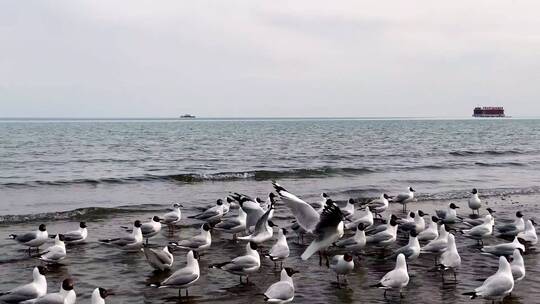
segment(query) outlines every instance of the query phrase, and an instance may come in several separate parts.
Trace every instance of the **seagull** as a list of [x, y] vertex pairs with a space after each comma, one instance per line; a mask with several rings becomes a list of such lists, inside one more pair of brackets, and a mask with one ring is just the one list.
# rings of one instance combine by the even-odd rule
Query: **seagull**
[[[63, 233], [64, 243], [69, 244], [76, 244], [81, 243], [85, 241], [88, 235], [86, 222], [80, 222], [79, 225], [79, 229]], [[49, 237], [53, 237], [52, 235]]]
[[[314, 233], [316, 237], [307, 248], [301, 256], [302, 260], [307, 260], [316, 252], [321, 252], [326, 250], [331, 245], [343, 236], [344, 231], [343, 216], [338, 206], [329, 198], [320, 218], [320, 222], [316, 226]], [[320, 264], [322, 264], [322, 259], [320, 259]]]
[[386, 274], [376, 285], [372, 285], [371, 287], [376, 287], [384, 289], [384, 296], [386, 299], [386, 293], [387, 289], [398, 288], [400, 293], [400, 297], [403, 297], [402, 293], [402, 289], [408, 285], [409, 279], [407, 268], [406, 260], [404, 254], [399, 254], [396, 259], [396, 265], [394, 269]]
[[378, 199], [375, 199], [369, 202], [367, 205], [372, 212], [377, 216], [382, 217], [381, 214], [382, 213], [386, 211], [389, 205], [389, 203], [388, 199], [390, 198], [387, 194], [383, 193]]
[[173, 226], [179, 223], [181, 219], [182, 214], [180, 208], [180, 207], [184, 207], [182, 205], [178, 203], [174, 203], [173, 206], [173, 210], [164, 214], [163, 219], [163, 223], [170, 226]]
[[105, 304], [105, 300], [108, 296], [113, 295], [115, 294], [110, 291], [103, 288], [99, 287], [100, 288], [95, 288], [93, 292], [92, 291], [91, 304]]
[[29, 254], [31, 249], [32, 248], [37, 248], [39, 252], [39, 247], [45, 243], [48, 239], [48, 233], [46, 229], [46, 224], [40, 224], [37, 231], [29, 232], [20, 235], [10, 234], [8, 238], [13, 239], [21, 244], [29, 247]]
[[[487, 215], [483, 216], [485, 217], [477, 218], [473, 219], [469, 218], [464, 219], [463, 222], [464, 224], [471, 227], [483, 224], [484, 222], [484, 220]], [[492, 226], [496, 225], [495, 224], [494, 213], [496, 213], [497, 212], [488, 207], [486, 209], [491, 217]]]
[[447, 241], [447, 249], [442, 253], [438, 259], [438, 263], [441, 269], [442, 273], [442, 278], [444, 282], [444, 270], [452, 269], [454, 276], [454, 280], [456, 280], [456, 270], [461, 264], [461, 258], [457, 250], [455, 242], [455, 236], [452, 234], [448, 234]]
[[410, 231], [410, 232], [408, 244], [395, 250], [393, 255], [390, 257], [395, 258], [398, 254], [402, 254], [404, 255], [406, 259], [411, 260], [415, 259], [419, 256], [420, 252], [420, 246], [419, 242], [417, 238], [417, 234], [414, 230]]
[[299, 272], [287, 267], [286, 267], [281, 270], [281, 276], [280, 281], [273, 284], [266, 290], [264, 294], [264, 298], [265, 302], [274, 303], [288, 303], [292, 301], [294, 297], [295, 290], [292, 277], [293, 274]]
[[350, 219], [351, 218], [354, 216], [355, 210], [354, 206], [355, 202], [354, 199], [350, 198], [347, 202], [345, 206], [342, 208], [340, 208], [344, 218]]
[[346, 276], [353, 271], [354, 267], [354, 265], [353, 256], [348, 253], [343, 254], [345, 255], [335, 255], [332, 259], [330, 264], [330, 268], [336, 273], [337, 279], [338, 289], [340, 286], [340, 275], [345, 277], [345, 283], [348, 284]]
[[347, 229], [355, 229], [358, 225], [358, 224], [362, 223], [366, 228], [372, 226], [374, 222], [374, 218], [373, 215], [368, 206], [367, 205], [364, 209], [364, 215], [363, 215], [359, 217], [351, 218], [351, 222], [346, 224], [345, 227]]
[[[321, 215], [310, 205], [293, 194], [289, 192], [280, 185], [275, 182], [272, 183], [274, 187], [281, 199], [290, 210], [296, 219], [296, 221], [300, 227], [308, 233], [314, 233], [318, 224], [321, 219]], [[333, 203], [331, 199], [327, 199], [326, 201], [325, 210], [329, 201]]]
[[193, 216], [189, 216], [188, 218], [191, 218], [200, 220], [204, 221], [208, 223], [216, 223], [220, 221], [224, 214], [224, 206], [223, 201], [222, 199], [218, 199], [215, 206], [213, 206], [201, 213]]
[[57, 234], [54, 241], [55, 241], [54, 245], [51, 246], [44, 250], [44, 251], [40, 256], [40, 260], [41, 260], [48, 263], [58, 263], [58, 262], [66, 257], [66, 248], [64, 242], [64, 235], [62, 234]]
[[246, 231], [246, 224], [247, 214], [242, 208], [238, 208], [238, 216], [224, 219], [220, 222], [214, 226], [214, 229], [224, 232], [233, 234], [233, 239], [236, 240], [236, 235]]
[[254, 201], [250, 197], [240, 194], [236, 193], [230, 196], [236, 200], [247, 215], [246, 224], [247, 230], [251, 230], [251, 227], [255, 226], [258, 220], [262, 217], [265, 212], [260, 205]]
[[395, 203], [399, 203], [403, 205], [403, 211], [406, 212], [406, 204], [413, 201], [414, 199], [414, 192], [416, 192], [412, 187], [408, 187], [408, 191], [404, 193], [401, 193], [397, 195], [390, 200]]
[[436, 253], [440, 253], [446, 250], [448, 245], [448, 237], [449, 233], [448, 232], [450, 229], [446, 226], [444, 224], [439, 227], [439, 236], [435, 239], [431, 241], [423, 247], [421, 248], [421, 252]]
[[153, 268], [157, 270], [162, 271], [170, 270], [173, 264], [174, 258], [171, 252], [172, 250], [169, 246], [165, 246], [162, 250], [151, 248], [146, 247], [142, 249], [148, 262]]
[[42, 296], [36, 299], [28, 300], [20, 303], [24, 304], [76, 304], [76, 294], [73, 288], [74, 284], [72, 279], [64, 279], [61, 286], [59, 293], [50, 293]]
[[186, 262], [186, 266], [177, 270], [170, 276], [161, 282], [157, 284], [152, 284], [151, 286], [162, 288], [174, 288], [179, 290], [179, 297], [182, 297], [181, 290], [184, 289], [186, 290], [186, 296], [188, 296], [188, 288], [194, 284], [198, 280], [200, 276], [200, 272], [199, 265], [197, 258], [197, 253], [191, 250], [187, 254]]
[[474, 239], [483, 244], [483, 238], [490, 236], [492, 233], [492, 219], [491, 215], [486, 215], [484, 218], [484, 223], [480, 225], [475, 226], [470, 229], [462, 231], [466, 237]]
[[258, 198], [256, 199], [258, 203], [259, 203], [261, 207], [265, 212], [272, 208], [272, 210], [269, 215], [268, 218], [270, 221], [273, 217], [274, 211], [273, 207], [275, 203], [275, 199], [276, 195], [272, 192], [270, 192], [266, 201], [263, 201]]
[[456, 209], [457, 209], [461, 208], [459, 207], [453, 203], [450, 203], [447, 209], [448, 210], [436, 210], [436, 214], [439, 219], [444, 223], [446, 224], [450, 224], [458, 222], [460, 219], [458, 218]]
[[525, 267], [523, 258], [520, 249], [516, 248], [513, 253], [511, 257], [511, 264], [510, 262], [513, 277], [515, 282], [521, 281], [525, 276], [526, 272], [525, 271]]
[[364, 232], [365, 227], [363, 223], [358, 223], [357, 228], [355, 235], [349, 238], [341, 240], [334, 244], [338, 247], [344, 248], [349, 251], [356, 252], [360, 252], [366, 245], [366, 239], [365, 230]]
[[514, 287], [514, 279], [513, 279], [511, 267], [506, 258], [501, 256], [499, 259], [499, 267], [497, 272], [491, 276], [486, 279], [481, 286], [477, 288], [472, 292], [464, 293], [464, 295], [470, 295], [472, 300], [477, 297], [482, 297], [493, 301], [498, 300], [502, 301], [505, 296], [511, 293]]
[[490, 254], [497, 256], [509, 256], [513, 254], [514, 250], [515, 249], [519, 249], [523, 250], [524, 253], [525, 251], [525, 246], [520, 242], [525, 242], [517, 237], [515, 237], [513, 241], [514, 242], [504, 243], [500, 244], [491, 246], [483, 246], [481, 249], [482, 252]]
[[496, 229], [498, 233], [500, 236], [511, 237], [518, 236], [516, 235], [525, 230], [525, 222], [523, 218], [523, 215], [521, 211], [517, 211], [515, 215], [515, 219], [513, 223], [505, 224], [506, 225], [497, 226]]
[[310, 203], [311, 206], [319, 213], [320, 213], [323, 211], [324, 207], [326, 204], [327, 199], [329, 199], [329, 197], [327, 193], [323, 192], [322, 194], [321, 192], [321, 200], [314, 203]]
[[381, 224], [376, 226], [372, 226], [366, 229], [366, 234], [371, 235], [384, 231], [385, 231], [390, 224], [389, 224], [392, 219], [397, 222], [399, 220], [398, 217], [392, 214], [389, 214], [387, 220], [385, 224]]
[[141, 225], [141, 231], [143, 236], [146, 240], [146, 244], [148, 244], [148, 239], [158, 234], [161, 230], [161, 224], [160, 220], [162, 220], [157, 216], [153, 216], [152, 220], [150, 222], [146, 222]]
[[400, 224], [400, 228], [405, 231], [414, 230], [417, 234], [421, 232], [425, 229], [425, 221], [423, 217], [423, 216], [428, 215], [421, 210], [420, 209], [417, 213], [411, 212], [409, 215], [411, 219], [412, 217], [412, 221], [407, 221], [404, 223]]
[[111, 244], [124, 249], [129, 250], [136, 249], [140, 249], [143, 243], [143, 236], [141, 230], [141, 223], [138, 219], [134, 223], [133, 230], [130, 235], [125, 236], [120, 238], [107, 239], [103, 239], [99, 240], [101, 242]]
[[418, 234], [418, 240], [421, 241], [430, 241], [436, 239], [438, 236], [438, 227], [437, 223], [439, 220], [437, 217], [433, 216], [432, 217], [428, 218], [426, 226], [424, 230]]
[[520, 232], [517, 236], [532, 245], [533, 245], [537, 244], [538, 240], [538, 239], [535, 227], [535, 223], [532, 219], [525, 221], [525, 227], [524, 231]]
[[271, 239], [273, 235], [273, 231], [272, 227], [276, 227], [276, 225], [271, 221], [269, 219], [270, 214], [273, 212], [274, 207], [273, 202], [269, 208], [257, 222], [254, 229], [253, 233], [247, 236], [238, 237], [239, 240], [245, 240], [254, 242], [258, 244], [265, 242]]
[[276, 263], [277, 261], [281, 261], [281, 267], [282, 265], [282, 261], [288, 257], [289, 257], [290, 252], [286, 237], [287, 231], [286, 229], [282, 228], [278, 230], [278, 237], [276, 242], [271, 248], [267, 256], [268, 257], [274, 262], [274, 265], [278, 265]]
[[384, 230], [373, 235], [367, 237], [366, 240], [367, 243], [382, 247], [389, 245], [395, 242], [397, 237], [397, 233], [398, 225], [396, 219], [392, 218], [389, 223]]
[[17, 287], [6, 292], [0, 292], [0, 302], [11, 303], [16, 303], [27, 300], [38, 298], [45, 295], [47, 291], [47, 284], [45, 275], [47, 270], [42, 266], [38, 266], [33, 268], [33, 282]]
[[253, 242], [249, 242], [246, 246], [246, 255], [234, 258], [232, 261], [216, 264], [211, 265], [210, 268], [216, 268], [221, 269], [230, 273], [240, 276], [240, 284], [243, 284], [242, 280], [242, 276], [246, 276], [246, 283], [249, 283], [249, 274], [253, 273], [258, 271], [260, 267], [260, 257], [257, 251], [258, 245]]
[[196, 235], [191, 238], [186, 240], [182, 240], [178, 242], [170, 242], [169, 244], [179, 248], [191, 250], [198, 252], [207, 249], [211, 246], [211, 235], [210, 231], [211, 227], [208, 223], [204, 223], [201, 227], [200, 234]]
[[473, 188], [471, 193], [472, 193], [471, 197], [468, 200], [468, 205], [474, 215], [474, 213], [476, 209], [476, 213], [479, 214], [479, 210], [481, 206], [481, 201], [479, 197], [478, 196], [478, 192], [476, 188]]

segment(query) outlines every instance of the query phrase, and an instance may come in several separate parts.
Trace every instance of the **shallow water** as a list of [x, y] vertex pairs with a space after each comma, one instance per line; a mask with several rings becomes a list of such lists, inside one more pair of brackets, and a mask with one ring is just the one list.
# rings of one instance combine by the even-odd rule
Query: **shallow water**
[[[177, 291], [147, 286], [167, 275], [154, 273], [141, 253], [128, 253], [97, 242], [97, 238], [117, 236], [121, 232], [120, 225], [130, 225], [135, 219], [148, 220], [151, 216], [163, 214], [173, 201], [184, 204], [182, 227], [172, 235], [164, 233], [151, 239], [152, 245], [165, 245], [168, 241], [186, 238], [198, 232], [201, 223], [187, 218], [232, 191], [265, 197], [271, 189], [270, 180], [276, 179], [288, 189], [309, 201], [315, 200], [321, 191], [327, 191], [334, 199], [345, 200], [351, 197], [363, 199], [379, 196], [381, 192], [396, 193], [411, 185], [418, 191], [418, 202], [410, 205], [411, 210], [421, 209], [429, 213], [453, 201], [464, 207], [471, 187], [479, 188], [484, 201], [497, 210], [498, 220], [510, 218], [517, 209], [524, 210], [526, 217], [538, 218], [540, 213], [540, 120], [234, 120], [146, 121], [0, 121], [0, 236], [34, 230], [40, 222], [46, 222], [51, 233], [75, 229], [80, 220], [88, 221], [90, 234], [87, 244], [70, 247], [63, 266], [52, 268], [48, 276], [49, 289], [56, 292], [62, 279], [71, 275], [75, 280], [80, 303], [89, 302], [90, 292], [97, 286], [115, 289], [116, 295], [110, 298], [109, 303], [177, 303]], [[368, 287], [393, 268], [394, 263], [383, 258], [408, 240], [403, 234], [396, 245], [384, 252], [370, 249], [357, 260], [347, 288], [336, 289], [334, 272], [319, 266], [316, 256], [303, 263], [298, 257], [307, 245], [299, 245], [295, 236], [289, 235], [291, 255], [286, 264], [302, 272], [294, 276], [297, 303], [460, 303], [470, 300], [461, 294], [481, 284], [475, 280], [487, 277], [496, 270], [497, 260], [480, 254], [476, 243], [457, 234], [456, 239], [464, 263], [458, 274], [458, 283], [443, 284], [438, 273], [430, 271], [435, 257], [423, 254], [409, 265], [411, 280], [402, 300], [395, 292], [389, 292], [387, 300], [382, 297], [383, 291]], [[182, 302], [203, 303], [263, 303], [261, 293], [280, 277], [272, 262], [264, 259], [260, 272], [249, 278], [253, 285], [238, 286], [238, 277], [207, 267], [211, 263], [225, 261], [244, 253], [244, 243], [235, 244], [228, 235], [213, 231], [213, 246], [201, 259], [202, 278], [190, 289], [190, 296]], [[8, 239], [0, 237], [0, 292], [31, 280], [31, 268], [41, 262], [27, 256], [25, 249]], [[528, 274], [504, 303], [540, 303], [539, 280], [540, 260], [534, 248], [524, 255]], [[283, 206], [278, 206], [274, 221], [281, 226], [289, 226], [291, 219]], [[186, 251], [175, 251], [175, 268], [183, 266]], [[392, 211], [400, 214], [401, 206], [392, 206]], [[492, 237], [486, 244], [503, 241]], [[469, 210], [462, 208], [460, 212], [466, 216]]]
[[[145, 220], [156, 214], [162, 214], [165, 210], [154, 206], [151, 212], [115, 214], [98, 218], [89, 218], [90, 235], [87, 243], [69, 247], [68, 256], [60, 267], [50, 267], [50, 272], [47, 276], [50, 290], [56, 290], [62, 279], [68, 276], [75, 278], [79, 302], [88, 302], [92, 289], [99, 286], [113, 289], [116, 294], [109, 299], [110, 303], [262, 303], [263, 299], [261, 295], [270, 284], [280, 278], [271, 261], [265, 259], [259, 272], [250, 277], [251, 286], [239, 285], [238, 277], [216, 269], [208, 269], [209, 264], [226, 260], [242, 254], [245, 246], [244, 242], [234, 243], [229, 235], [213, 231], [212, 248], [201, 257], [201, 279], [189, 289], [190, 297], [178, 300], [176, 290], [154, 288], [147, 285], [163, 278], [168, 274], [156, 274], [146, 262], [142, 253], [126, 253], [119, 249], [95, 242], [99, 238], [118, 235], [121, 225], [127, 225], [137, 218]], [[391, 249], [384, 251], [368, 249], [366, 254], [355, 260], [355, 272], [348, 276], [349, 286], [340, 289], [336, 288], [335, 276], [331, 270], [319, 265], [316, 256], [304, 262], [298, 258], [307, 245], [299, 245], [295, 236], [290, 233], [288, 240], [292, 254], [284, 264], [300, 271], [294, 278], [296, 286], [295, 303], [397, 303], [401, 300], [396, 292], [389, 291], [386, 300], [382, 297], [384, 291], [368, 287], [393, 268], [394, 261], [383, 258], [392, 253]], [[495, 272], [498, 264], [497, 258], [479, 254], [479, 248], [476, 243], [457, 234], [456, 238], [463, 263], [459, 271], [457, 284], [452, 282], [452, 275], [448, 272], [446, 283], [442, 283], [439, 273], [432, 271], [434, 256], [422, 254], [418, 259], [409, 264], [411, 279], [401, 303], [461, 303], [469, 300], [461, 294], [481, 284], [477, 279], [485, 278]], [[2, 239], [0, 243], [0, 285], [4, 290], [30, 280], [32, 267], [41, 263], [37, 260], [28, 257], [24, 249], [10, 240]], [[540, 257], [533, 247], [524, 257], [527, 273], [526, 278], [517, 284], [512, 296], [507, 298], [504, 303], [536, 303], [540, 293], [537, 287], [540, 282]], [[510, 218], [516, 209], [525, 210], [527, 215], [539, 216], [540, 209], [536, 203], [538, 196], [516, 196], [502, 200], [498, 197], [489, 199], [489, 205], [497, 211], [497, 221], [501, 222], [506, 218]], [[200, 222], [186, 219], [182, 227], [172, 235], [165, 232], [151, 239], [151, 245], [164, 244], [168, 241], [186, 238], [198, 232]], [[446, 205], [448, 201], [426, 201], [409, 205], [414, 210], [420, 208], [426, 212], [431, 213], [442, 205]], [[50, 233], [77, 228], [77, 221], [55, 221], [48, 224]], [[22, 223], [0, 227], [0, 235], [33, 229], [36, 223], [28, 224]], [[275, 222], [282, 227], [290, 222], [285, 210], [281, 205], [275, 213]], [[182, 267], [185, 261], [185, 251], [174, 251], [175, 261], [174, 268]], [[407, 239], [402, 232], [395, 248], [406, 243]], [[504, 241], [493, 237], [485, 241], [487, 245]], [[191, 208], [184, 211], [184, 216], [196, 213], [196, 209]], [[399, 213], [400, 207], [392, 205], [393, 212]], [[268, 248], [273, 242], [268, 242], [264, 247]], [[458, 205], [467, 206], [462, 200]], [[469, 211], [461, 208], [464, 215]]]

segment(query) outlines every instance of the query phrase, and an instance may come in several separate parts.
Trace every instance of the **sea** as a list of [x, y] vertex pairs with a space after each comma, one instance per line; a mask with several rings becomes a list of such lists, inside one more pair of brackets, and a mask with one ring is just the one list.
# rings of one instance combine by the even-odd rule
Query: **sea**
[[[116, 290], [109, 303], [177, 303], [177, 291], [158, 289], [147, 285], [166, 276], [152, 271], [145, 261], [142, 253], [128, 254], [97, 242], [97, 238], [125, 233], [119, 226], [128, 225], [135, 219], [146, 221], [153, 215], [161, 215], [176, 202], [182, 204], [185, 221], [175, 235], [163, 234], [149, 240], [155, 247], [196, 234], [202, 222], [187, 218], [234, 191], [266, 199], [274, 180], [307, 201], [317, 201], [322, 191], [339, 201], [355, 198], [360, 201], [377, 197], [382, 193], [394, 194], [405, 191], [409, 185], [416, 190], [417, 200], [410, 208], [432, 211], [445, 208], [449, 202], [456, 202], [466, 217], [469, 213], [466, 202], [472, 188], [477, 188], [485, 202], [497, 207], [502, 222], [511, 220], [516, 209], [522, 208], [528, 219], [540, 216], [537, 200], [540, 193], [540, 119], [457, 119], [405, 118], [214, 119], [0, 119], [0, 234], [5, 236], [0, 242], [0, 292], [31, 280], [31, 268], [42, 262], [25, 254], [25, 249], [7, 238], [8, 234], [34, 230], [41, 223], [47, 223], [50, 233], [75, 229], [79, 220], [88, 221], [90, 237], [86, 244], [68, 248], [68, 257], [60, 267], [55, 266], [49, 278], [49, 291], [57, 291], [64, 276], [74, 277], [81, 302], [88, 302], [92, 289], [99, 286]], [[291, 255], [289, 265], [299, 270], [295, 303], [460, 303], [468, 298], [460, 294], [482, 283], [475, 281], [496, 271], [496, 259], [482, 256], [476, 243], [459, 236], [465, 268], [455, 284], [441, 283], [440, 276], [427, 266], [434, 259], [421, 257], [408, 266], [413, 276], [403, 299], [389, 291], [389, 298], [383, 299], [381, 290], [368, 287], [393, 267], [393, 262], [383, 258], [384, 253], [372, 252], [356, 260], [356, 268], [346, 288], [336, 288], [334, 274], [315, 259], [304, 262], [298, 258], [305, 247], [291, 234]], [[203, 267], [241, 255], [244, 245], [233, 242], [228, 235], [214, 232], [213, 249], [201, 258], [201, 278], [190, 290], [190, 297], [181, 300], [196, 303], [262, 303], [264, 289], [280, 278], [270, 261], [264, 261], [260, 272], [251, 279], [253, 285], [240, 286], [236, 276]], [[516, 284], [516, 291], [503, 303], [540, 303], [540, 291], [529, 287], [539, 285], [540, 259], [533, 248], [526, 256], [526, 264], [531, 268], [524, 280]], [[286, 207], [280, 206], [276, 212], [276, 222], [281, 226], [290, 226], [292, 218]], [[185, 252], [175, 252], [175, 268], [181, 267], [185, 260]], [[401, 216], [401, 206], [392, 206], [391, 211]], [[402, 234], [398, 244], [407, 243], [407, 236]], [[494, 237], [485, 243], [495, 243], [503, 241]]]

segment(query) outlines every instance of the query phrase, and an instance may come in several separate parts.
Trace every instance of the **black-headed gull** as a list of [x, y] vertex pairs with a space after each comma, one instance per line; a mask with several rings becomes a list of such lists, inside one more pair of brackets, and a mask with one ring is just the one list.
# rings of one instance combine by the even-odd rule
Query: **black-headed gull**
[[287, 303], [291, 302], [294, 298], [295, 290], [293, 281], [292, 277], [294, 273], [298, 273], [298, 272], [288, 267], [286, 267], [281, 270], [280, 281], [273, 284], [264, 292], [264, 298], [265, 302], [272, 303]]
[[384, 289], [384, 297], [386, 297], [386, 291], [389, 289], [398, 289], [401, 297], [403, 296], [402, 293], [403, 288], [407, 286], [409, 282], [409, 277], [407, 269], [407, 265], [405, 257], [403, 254], [399, 254], [396, 259], [396, 264], [394, 269], [386, 274], [376, 285], [371, 286]]
[[194, 284], [198, 280], [200, 276], [200, 272], [199, 265], [197, 258], [197, 253], [191, 250], [187, 253], [186, 262], [186, 266], [177, 270], [170, 276], [161, 282], [157, 284], [152, 284], [151, 286], [162, 288], [173, 288], [179, 290], [179, 297], [182, 297], [181, 290], [184, 289], [186, 290], [186, 296], [188, 296], [188, 288]]
[[475, 188], [473, 188], [471, 194], [470, 198], [468, 200], [468, 205], [470, 209], [471, 209], [473, 214], [474, 214], [476, 210], [476, 214], [479, 214], [479, 210], [481, 206], [481, 201], [479, 197], [478, 190]]
[[12, 303], [16, 303], [27, 300], [35, 299], [45, 295], [47, 292], [47, 281], [45, 276], [46, 272], [46, 268], [42, 266], [38, 266], [33, 268], [33, 282], [17, 287], [6, 292], [0, 292], [0, 302]]
[[43, 245], [48, 239], [48, 233], [46, 229], [46, 224], [39, 224], [38, 230], [21, 234], [10, 234], [8, 238], [13, 239], [21, 244], [29, 247], [29, 253], [32, 248], [40, 249], [38, 248]]
[[246, 283], [249, 283], [249, 274], [253, 273], [258, 271], [261, 265], [259, 253], [257, 251], [258, 245], [253, 242], [249, 242], [246, 246], [246, 254], [242, 256], [237, 257], [230, 261], [216, 264], [210, 265], [210, 268], [214, 268], [221, 269], [232, 274], [238, 275], [240, 278], [240, 284], [243, 284], [242, 277], [245, 276], [246, 278]]
[[502, 301], [507, 295], [511, 293], [514, 287], [514, 280], [512, 274], [511, 266], [504, 256], [499, 257], [499, 267], [497, 272], [491, 276], [486, 279], [481, 286], [477, 288], [472, 292], [463, 293], [466, 295], [470, 295], [472, 300], [477, 297], [481, 297], [492, 301], [498, 300]]

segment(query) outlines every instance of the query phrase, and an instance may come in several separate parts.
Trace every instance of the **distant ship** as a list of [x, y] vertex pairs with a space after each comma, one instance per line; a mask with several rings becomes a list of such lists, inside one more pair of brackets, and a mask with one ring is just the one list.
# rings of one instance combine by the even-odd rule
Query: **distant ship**
[[490, 106], [492, 107], [475, 107], [473, 111], [473, 117], [506, 117], [503, 107], [494, 107]]
[[185, 119], [191, 119], [196, 118], [196, 116], [189, 114], [183, 114], [185, 115], [181, 115], [180, 118]]

